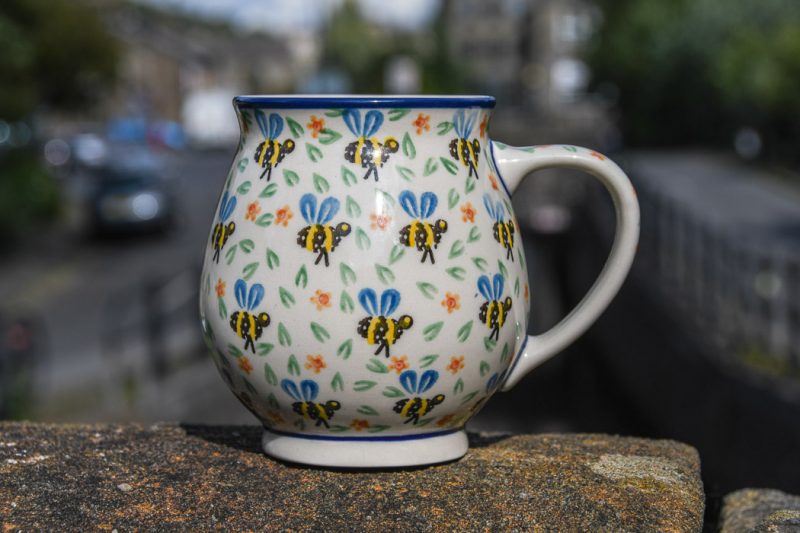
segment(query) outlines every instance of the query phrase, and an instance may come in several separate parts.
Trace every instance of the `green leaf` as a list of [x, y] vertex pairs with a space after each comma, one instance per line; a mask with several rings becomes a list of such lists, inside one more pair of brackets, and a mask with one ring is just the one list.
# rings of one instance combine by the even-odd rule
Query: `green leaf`
[[260, 356], [266, 356], [274, 349], [274, 345], [270, 343], [266, 343], [262, 342], [257, 344], [256, 347], [257, 354]]
[[410, 182], [415, 175], [415, 173], [409, 168], [402, 166], [395, 166], [397, 171], [403, 179]]
[[270, 225], [274, 219], [274, 215], [271, 213], [265, 213], [258, 217], [256, 224], [261, 227], [266, 227]]
[[274, 371], [268, 363], [264, 363], [264, 369], [265, 379], [268, 384], [275, 386], [278, 382], [277, 376]]
[[295, 298], [293, 296], [289, 291], [282, 287], [280, 287], [279, 290], [280, 299], [282, 303], [286, 308], [290, 308], [295, 302]]
[[446, 272], [452, 277], [457, 280], [462, 281], [465, 279], [466, 269], [457, 266], [446, 269]]
[[450, 160], [443, 157], [440, 157], [440, 162], [441, 160], [442, 164], [449, 173], [453, 175], [457, 174], [458, 167], [457, 166], [454, 162]]
[[444, 325], [444, 321], [439, 321], [424, 328], [423, 333], [423, 338], [427, 341], [432, 341], [437, 337]]
[[468, 237], [467, 242], [471, 243], [478, 240], [480, 237], [480, 233], [477, 226], [473, 226], [470, 231]]
[[288, 372], [292, 375], [299, 376], [301, 371], [300, 366], [294, 354], [291, 354], [289, 358], [287, 366]]
[[353, 391], [360, 392], [368, 390], [374, 387], [378, 383], [374, 381], [364, 380], [359, 380], [354, 383]]
[[368, 416], [377, 416], [379, 415], [378, 411], [371, 407], [366, 405], [361, 405], [357, 410], [357, 412], [363, 415]]
[[243, 195], [247, 194], [249, 191], [251, 187], [251, 182], [249, 181], [244, 181], [237, 189], [237, 193]]
[[260, 198], [265, 198], [272, 197], [277, 191], [277, 184], [273, 182], [268, 184], [262, 191], [259, 195]]
[[304, 134], [304, 130], [301, 124], [295, 120], [289, 117], [286, 117], [286, 121], [289, 128], [293, 137], [296, 139]]
[[473, 264], [481, 271], [485, 273], [488, 266], [488, 262], [484, 259], [480, 257], [473, 257], [472, 260]]
[[503, 349], [501, 353], [501, 357], [500, 359], [502, 363], [504, 363], [509, 359], [510, 355], [510, 348], [507, 342], [505, 343], [504, 344]]
[[514, 287], [514, 292], [516, 297], [519, 297], [520, 289], [520, 280], [517, 276]]
[[372, 358], [366, 366], [366, 368], [372, 372], [379, 373], [388, 373], [390, 370], [381, 360], [376, 358]]
[[400, 397], [405, 396], [404, 392], [396, 387], [392, 386], [387, 386], [382, 394], [387, 397], [392, 398], [396, 398]]
[[358, 218], [361, 214], [361, 209], [358, 203], [349, 195], [347, 195], [346, 200], [346, 210], [348, 214], [352, 218]]
[[480, 392], [476, 390], [464, 396], [461, 402], [462, 405], [469, 402], [470, 401]]
[[392, 265], [397, 261], [404, 255], [405, 251], [405, 247], [401, 244], [397, 244], [393, 246], [393, 247], [390, 253], [389, 264]]
[[297, 173], [293, 171], [288, 169], [284, 169], [283, 172], [284, 179], [287, 185], [291, 187], [297, 184], [300, 179]]
[[569, 145], [565, 145], [561, 147], [570, 152], [575, 153], [577, 152], [577, 147]]
[[448, 257], [451, 259], [457, 258], [463, 254], [465, 249], [464, 243], [460, 240], [456, 240], [452, 245], [450, 249]]
[[480, 376], [483, 377], [490, 371], [490, 365], [485, 361], [481, 361], [480, 366]]
[[384, 200], [390, 207], [394, 207], [396, 202], [395, 201], [391, 194], [383, 190], [379, 189], [374, 189], [382, 195]]
[[243, 157], [243, 158], [239, 160], [237, 167], [239, 172], [242, 173], [246, 168], [249, 162], [249, 158], [245, 157]]
[[228, 354], [232, 356], [233, 357], [238, 358], [242, 356], [242, 351], [232, 344], [228, 344], [227, 348], [228, 352]]
[[295, 278], [295, 285], [298, 287], [306, 288], [308, 281], [308, 274], [305, 265], [302, 265], [298, 271]]
[[425, 368], [429, 366], [435, 362], [439, 357], [439, 355], [435, 354], [431, 354], [423, 357], [420, 361], [420, 368]]
[[219, 314], [221, 319], [226, 319], [228, 315], [226, 305], [223, 298], [218, 298], [218, 308]]
[[503, 277], [504, 279], [508, 279], [509, 278], [507, 269], [501, 260], [498, 260], [498, 265], [500, 273]]
[[356, 228], [356, 241], [357, 245], [360, 250], [366, 250], [370, 248], [371, 244], [370, 239], [365, 231], [360, 228]]
[[486, 350], [490, 352], [493, 351], [493, 350], [496, 345], [496, 341], [487, 336], [488, 337], [484, 337], [484, 343]]
[[352, 299], [347, 292], [343, 290], [340, 297], [340, 310], [343, 312], [352, 313], [354, 310], [354, 303]]
[[337, 372], [331, 382], [331, 389], [334, 391], [343, 391], [344, 385], [343, 379], [340, 373], [341, 372]]
[[267, 247], [266, 252], [266, 258], [268, 267], [272, 270], [280, 265], [279, 257], [274, 251]]
[[338, 356], [345, 360], [349, 358], [352, 352], [352, 339], [348, 339], [342, 343], [337, 349], [337, 356]]
[[464, 383], [462, 378], [459, 378], [455, 384], [453, 389], [455, 395], [458, 395], [463, 392], [464, 387]]
[[242, 275], [244, 280], [248, 280], [251, 278], [258, 268], [259, 264], [258, 262], [250, 263], [243, 268]]
[[255, 245], [254, 241], [250, 239], [244, 239], [239, 242], [239, 247], [241, 248], [243, 252], [248, 254], [254, 249]]
[[416, 156], [416, 149], [414, 144], [408, 132], [406, 132], [403, 137], [402, 142], [402, 146], [403, 154], [409, 159], [413, 160]]
[[452, 210], [456, 205], [459, 201], [460, 197], [459, 193], [457, 192], [455, 188], [451, 188], [448, 194], [448, 208]]
[[356, 185], [357, 181], [357, 176], [350, 170], [343, 165], [341, 168], [341, 175], [342, 179], [346, 186]]
[[[267, 402], [268, 406], [274, 409], [280, 409], [280, 405], [277, 399], [273, 393], [270, 393], [268, 397], [267, 398]], [[273, 384], [273, 385], [277, 384], [277, 379], [276, 377], [276, 382], [271, 384]], [[274, 371], [273, 374], [274, 376]]]
[[310, 328], [315, 338], [321, 343], [323, 343], [330, 339], [330, 335], [326, 329], [321, 325], [317, 323], [312, 321], [310, 324]]
[[387, 115], [390, 121], [395, 121], [399, 120], [412, 111], [408, 108], [395, 108], [388, 111]]
[[320, 194], [327, 192], [330, 188], [328, 181], [324, 177], [317, 173], [313, 173], [313, 184], [316, 191]]
[[417, 422], [416, 427], [423, 427], [427, 425], [433, 421], [433, 418], [423, 418], [425, 419], [421, 419]]
[[437, 124], [437, 131], [438, 135], [444, 135], [448, 133], [452, 128], [453, 130], [453, 123], [448, 121], [444, 121]]
[[476, 185], [476, 179], [472, 176], [468, 176], [468, 178], [465, 183], [465, 194], [469, 194], [470, 193], [475, 189]]
[[292, 342], [290, 334], [286, 328], [282, 323], [278, 323], [278, 339], [281, 346], [291, 346]]
[[377, 275], [381, 282], [388, 285], [394, 282], [396, 278], [392, 270], [385, 266], [376, 263], [375, 268]]
[[335, 108], [325, 112], [325, 116], [333, 118], [341, 116], [344, 114], [344, 109], [337, 109]]
[[343, 262], [340, 265], [340, 275], [342, 282], [346, 285], [354, 284], [356, 281], [356, 275], [354, 271], [350, 266]]
[[438, 166], [438, 162], [437, 164], [434, 157], [430, 157], [426, 162], [424, 167], [423, 176], [427, 177], [437, 170]]
[[323, 155], [321, 150], [315, 145], [311, 143], [306, 143], [306, 147], [307, 153], [312, 162], [317, 162], [322, 159]]
[[226, 262], [229, 266], [231, 264], [238, 248], [237, 246], [232, 246], [225, 254]]
[[329, 430], [332, 432], [343, 432], [348, 430], [349, 428], [346, 426], [339, 424], [335, 424], [330, 426]]
[[328, 145], [333, 143], [341, 138], [342, 136], [341, 134], [329, 128], [324, 128], [320, 130], [318, 139], [320, 143], [324, 145]]
[[496, 141], [494, 141], [494, 145], [500, 150], [504, 150], [508, 148], [508, 145], [504, 143]]
[[459, 341], [463, 343], [469, 338], [473, 324], [473, 320], [466, 323], [458, 330], [457, 337]]
[[383, 431], [390, 428], [390, 426], [386, 425], [376, 425], [368, 427], [367, 430], [368, 433], [377, 433]]
[[438, 289], [432, 284], [428, 282], [417, 282], [416, 286], [425, 297], [429, 299], [434, 299], [436, 293], [438, 293]]

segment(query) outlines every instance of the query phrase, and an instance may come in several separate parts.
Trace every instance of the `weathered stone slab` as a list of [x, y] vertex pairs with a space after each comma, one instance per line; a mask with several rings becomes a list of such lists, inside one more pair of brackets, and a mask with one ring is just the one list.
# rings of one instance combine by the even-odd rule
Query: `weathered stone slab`
[[723, 503], [723, 507], [720, 518], [722, 533], [751, 533], [770, 532], [777, 533], [800, 532], [800, 496], [791, 495], [778, 490], [770, 489], [742, 489], [726, 496]]
[[111, 530], [160, 529], [205, 530], [214, 527], [237, 530], [392, 531], [557, 530], [566, 531], [700, 531], [705, 503], [696, 450], [678, 442], [597, 435], [539, 435], [505, 436], [471, 435], [472, 446], [467, 456], [456, 462], [431, 467], [389, 471], [335, 471], [284, 464], [267, 458], [259, 450], [259, 427], [156, 426], [71, 426], [0, 422], [0, 520], [6, 530], [27, 529]]

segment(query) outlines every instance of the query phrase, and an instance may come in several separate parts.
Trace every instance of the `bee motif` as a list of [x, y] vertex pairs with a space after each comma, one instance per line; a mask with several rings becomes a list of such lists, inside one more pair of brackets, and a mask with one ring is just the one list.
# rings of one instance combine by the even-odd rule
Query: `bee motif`
[[241, 310], [234, 312], [231, 316], [230, 325], [237, 336], [245, 340], [244, 349], [250, 348], [255, 354], [255, 341], [261, 337], [264, 328], [270, 324], [270, 317], [265, 311], [255, 315], [254, 310], [262, 301], [264, 294], [264, 286], [258, 283], [253, 284], [248, 293], [246, 281], [239, 279], [235, 285], [235, 294], [236, 300]]
[[493, 230], [493, 234], [494, 238], [501, 246], [507, 250], [507, 254], [506, 259], [514, 260], [513, 253], [515, 227], [512, 219], [503, 221], [504, 209], [502, 202], [498, 200], [494, 205], [489, 194], [484, 194], [484, 204], [489, 214], [494, 221]]
[[232, 221], [226, 224], [226, 222], [231, 216], [236, 206], [236, 196], [229, 196], [228, 191], [225, 191], [220, 202], [219, 213], [219, 222], [216, 224], [212, 233], [211, 242], [214, 252], [212, 260], [218, 263], [221, 252], [226, 243], [236, 230], [236, 224]]
[[402, 336], [403, 332], [413, 326], [413, 318], [408, 315], [403, 315], [397, 320], [390, 317], [400, 304], [400, 293], [394, 289], [385, 290], [381, 295], [380, 308], [378, 308], [376, 294], [373, 289], [362, 289], [358, 296], [360, 304], [370, 316], [362, 319], [359, 323], [357, 331], [360, 336], [367, 340], [370, 345], [377, 344], [378, 347], [374, 354], [379, 355], [383, 349], [387, 359], [390, 355], [390, 347]]
[[346, 146], [344, 155], [346, 160], [368, 170], [362, 179], [367, 180], [372, 173], [376, 182], [379, 178], [378, 171], [388, 160], [391, 154], [396, 153], [400, 147], [398, 141], [392, 137], [386, 137], [381, 143], [375, 135], [385, 119], [380, 111], [374, 110], [369, 111], [365, 114], [364, 121], [362, 126], [360, 111], [355, 109], [348, 109], [343, 113], [343, 118], [348, 129], [358, 138]]
[[502, 302], [500, 299], [504, 290], [504, 277], [499, 273], [494, 275], [492, 284], [490, 285], [489, 278], [485, 275], [480, 276], [477, 286], [480, 292], [487, 301], [480, 307], [479, 319], [491, 330], [489, 338], [499, 339], [499, 331], [506, 321], [508, 313], [512, 306], [512, 301], [510, 297], [506, 297]]
[[295, 147], [295, 142], [291, 139], [284, 140], [283, 143], [277, 140], [283, 129], [284, 123], [283, 118], [276, 113], [270, 113], [268, 121], [262, 110], [255, 110], [255, 116], [256, 120], [265, 140], [258, 145], [254, 155], [254, 159], [258, 165], [264, 169], [259, 177], [260, 180], [267, 174], [267, 181], [270, 181], [272, 171], [286, 156], [294, 151]]
[[421, 262], [425, 262], [426, 257], [430, 257], [431, 264], [435, 263], [433, 249], [437, 248], [442, 236], [448, 229], [447, 221], [440, 219], [432, 223], [422, 220], [430, 217], [436, 209], [438, 202], [437, 196], [431, 192], [421, 193], [419, 207], [414, 192], [407, 190], [400, 193], [399, 201], [404, 211], [410, 216], [416, 218], [412, 223], [402, 228], [400, 232], [400, 243], [423, 252]]
[[333, 417], [336, 411], [341, 408], [340, 402], [334, 400], [330, 400], [324, 403], [315, 401], [319, 393], [319, 387], [313, 380], [304, 380], [300, 382], [300, 388], [292, 381], [284, 378], [281, 382], [281, 389], [295, 401], [292, 405], [293, 411], [307, 419], [316, 421], [315, 426], [323, 425], [329, 429], [329, 422]]
[[453, 123], [453, 127], [456, 133], [457, 137], [451, 141], [449, 146], [451, 157], [469, 169], [469, 176], [475, 175], [476, 180], [479, 178], [477, 168], [481, 147], [477, 137], [471, 141], [469, 139], [477, 117], [477, 112], [473, 112], [467, 119], [463, 110], [458, 110], [454, 116]]
[[407, 419], [403, 422], [417, 424], [420, 418], [430, 413], [436, 405], [440, 404], [445, 400], [445, 395], [439, 394], [430, 399], [426, 399], [419, 396], [429, 390], [438, 381], [438, 372], [434, 370], [426, 370], [417, 381], [417, 372], [412, 370], [406, 370], [399, 377], [400, 384], [407, 393], [414, 396], [413, 398], [407, 398], [397, 401], [393, 409], [394, 411]]
[[319, 264], [324, 257], [326, 267], [329, 266], [329, 253], [333, 252], [340, 243], [342, 238], [350, 234], [352, 228], [346, 221], [334, 226], [328, 224], [338, 211], [340, 204], [337, 199], [330, 197], [323, 200], [317, 213], [317, 199], [313, 194], [307, 193], [301, 197], [299, 204], [301, 213], [305, 221], [308, 225], [298, 232], [297, 244], [311, 252], [318, 254], [314, 264]]

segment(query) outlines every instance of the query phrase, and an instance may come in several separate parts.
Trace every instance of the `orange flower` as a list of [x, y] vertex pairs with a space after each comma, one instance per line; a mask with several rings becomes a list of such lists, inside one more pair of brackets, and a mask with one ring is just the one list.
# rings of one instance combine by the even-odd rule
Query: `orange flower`
[[239, 357], [238, 364], [239, 368], [244, 372], [249, 375], [253, 368], [253, 367], [249, 360], [246, 356]]
[[220, 298], [224, 297], [225, 293], [226, 283], [220, 278], [219, 277], [218, 281], [215, 286], [215, 290], [218, 297], [219, 298]]
[[480, 124], [480, 137], [483, 138], [485, 137], [488, 123], [488, 115], [484, 115], [483, 119]]
[[261, 211], [260, 205], [256, 200], [248, 205], [247, 210], [245, 217], [248, 220], [255, 221], [257, 216]]
[[293, 213], [288, 205], [284, 206], [276, 211], [275, 220], [275, 225], [282, 225], [287, 228], [289, 220], [293, 217]]
[[457, 294], [446, 292], [446, 297], [442, 300], [441, 305], [446, 308], [449, 314], [456, 310], [460, 309], [460, 296]]
[[526, 283], [524, 287], [524, 297], [527, 302], [529, 298], [529, 287], [527, 283]]
[[454, 415], [453, 414], [449, 414], [440, 418], [436, 423], [437, 426], [441, 427], [446, 425], [451, 422], [451, 421], [454, 417]]
[[464, 356], [457, 357], [453, 356], [449, 364], [446, 369], [455, 375], [462, 369], [464, 368]]
[[602, 161], [605, 160], [605, 156], [596, 151], [593, 151], [589, 154], [592, 156]]
[[318, 311], [331, 306], [331, 295], [329, 292], [325, 292], [319, 289], [315, 290], [315, 295], [310, 298], [310, 301], [315, 304]]
[[312, 137], [317, 138], [320, 132], [325, 126], [325, 122], [323, 118], [318, 118], [314, 115], [311, 115], [309, 123], [308, 121], [307, 126], [312, 132]]
[[402, 356], [400, 357], [394, 356], [391, 357], [391, 362], [388, 366], [388, 368], [393, 369], [399, 374], [406, 369], [410, 367], [407, 361], [407, 356]]
[[370, 215], [371, 225], [370, 223], [372, 229], [378, 229], [385, 230], [389, 225], [391, 221], [391, 217], [389, 215], [382, 213], [372, 213]]
[[305, 363], [305, 368], [311, 370], [316, 374], [319, 374], [321, 370], [327, 367], [323, 357], [320, 355], [312, 356], [314, 355], [308, 355], [306, 365]]
[[273, 411], [267, 411], [266, 416], [273, 424], [278, 424], [285, 423], [285, 420], [279, 412]]
[[416, 134], [420, 135], [425, 131], [430, 131], [430, 123], [429, 125], [430, 116], [422, 113], [419, 113], [418, 117], [412, 122], [412, 126], [416, 127]]
[[461, 205], [462, 219], [465, 223], [466, 222], [474, 223], [474, 219], [476, 212], [474, 208], [470, 202], [466, 202], [468, 203]]
[[350, 425], [350, 427], [358, 431], [369, 428], [369, 424], [368, 420], [360, 419], [353, 419]]
[[496, 177], [492, 174], [490, 172], [489, 177], [489, 179], [494, 190], [499, 190], [497, 181]]

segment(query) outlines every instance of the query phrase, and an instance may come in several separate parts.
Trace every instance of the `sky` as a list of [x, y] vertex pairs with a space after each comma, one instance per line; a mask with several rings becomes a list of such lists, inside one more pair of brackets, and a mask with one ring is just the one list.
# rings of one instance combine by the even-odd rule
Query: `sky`
[[[344, 0], [139, 0], [157, 7], [176, 8], [182, 11], [206, 17], [225, 19], [230, 21], [236, 26], [245, 30], [266, 30], [276, 33], [284, 33], [300, 30], [315, 30]], [[404, 29], [416, 29], [428, 22], [436, 12], [440, 0], [357, 0], [365, 16], [378, 23]]]

